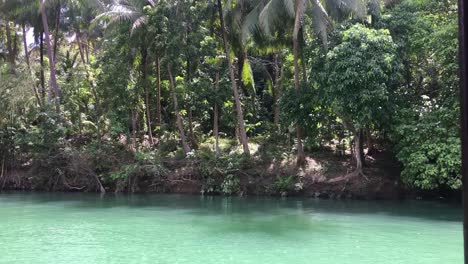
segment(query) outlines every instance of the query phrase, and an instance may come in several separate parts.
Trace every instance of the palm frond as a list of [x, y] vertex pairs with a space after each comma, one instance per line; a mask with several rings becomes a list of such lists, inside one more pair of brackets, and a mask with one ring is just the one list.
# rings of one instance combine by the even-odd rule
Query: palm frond
[[295, 5], [294, 0], [283, 0], [282, 3], [283, 6], [286, 12], [290, 17], [294, 17], [295, 15]]
[[253, 10], [246, 15], [242, 22], [241, 32], [242, 36], [242, 42], [245, 44], [252, 37], [252, 33], [258, 28], [259, 28], [259, 19], [260, 13], [263, 8], [263, 4], [261, 3], [256, 6], [255, 6]]
[[[264, 7], [260, 13], [259, 16], [259, 23], [260, 27], [265, 34], [267, 35], [271, 35], [272, 30], [272, 26], [273, 26], [277, 23], [279, 18], [284, 16], [285, 13], [289, 16], [289, 13], [285, 12], [286, 10], [285, 10], [283, 0], [270, 0]], [[291, 16], [290, 17], [295, 17], [293, 16], [295, 15]]]
[[256, 93], [255, 89], [255, 85], [253, 73], [252, 68], [250, 62], [248, 58], [245, 58], [242, 70], [242, 81], [244, 85], [251, 88], [254, 94]]
[[136, 30], [146, 24], [148, 20], [147, 16], [140, 16], [133, 22], [131, 30], [131, 34], [133, 34], [135, 30]]
[[143, 11], [144, 7], [148, 2], [144, 0], [114, 0], [112, 4], [107, 6], [105, 11], [97, 16], [96, 15], [95, 21], [101, 21], [103, 20], [109, 23], [122, 22], [126, 21], [132, 23], [132, 30], [135, 30], [139, 26], [143, 25], [145, 21], [146, 20], [142, 18], [144, 15]]
[[328, 12], [334, 19], [341, 20], [345, 18], [350, 16], [354, 16], [358, 18], [364, 18], [367, 12], [367, 5], [365, 0], [324, 0], [325, 6]]
[[327, 48], [328, 38], [327, 39], [329, 29], [331, 28], [332, 24], [326, 11], [322, 4], [321, 4], [319, 0], [312, 0], [311, 3], [311, 7], [307, 11], [312, 20], [313, 27], [315, 32], [319, 37], [321, 40], [324, 47]]

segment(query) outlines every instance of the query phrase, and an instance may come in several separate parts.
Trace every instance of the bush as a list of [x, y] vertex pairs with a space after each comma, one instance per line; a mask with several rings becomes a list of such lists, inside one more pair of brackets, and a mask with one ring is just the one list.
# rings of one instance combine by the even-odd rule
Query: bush
[[222, 184], [221, 185], [221, 189], [222, 193], [226, 195], [230, 195], [234, 194], [239, 193], [240, 189], [240, 182], [239, 178], [232, 174], [229, 174], [225, 176], [225, 177]]
[[424, 112], [415, 118], [404, 118], [396, 130], [397, 135], [395, 140], [398, 140], [397, 149], [397, 157], [404, 167], [401, 175], [403, 182], [408, 185], [428, 190], [442, 188], [460, 189], [462, 185], [461, 180], [461, 163], [460, 144], [458, 120], [459, 113], [457, 105], [450, 107], [444, 107]]
[[251, 166], [251, 162], [250, 158], [243, 154], [237, 154], [237, 153], [218, 156], [208, 148], [203, 148], [196, 152], [195, 157], [200, 160], [199, 169], [202, 176], [202, 193], [221, 193], [227, 195], [235, 194], [240, 192], [240, 184], [239, 171], [247, 169]]
[[275, 192], [280, 193], [286, 193], [294, 191], [296, 188], [296, 176], [281, 176], [277, 177], [274, 183], [274, 188]]

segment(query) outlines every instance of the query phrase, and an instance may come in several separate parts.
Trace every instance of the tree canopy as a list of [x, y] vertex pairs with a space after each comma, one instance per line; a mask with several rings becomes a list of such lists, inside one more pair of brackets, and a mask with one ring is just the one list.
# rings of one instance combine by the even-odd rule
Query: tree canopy
[[[32, 168], [38, 171], [31, 185], [52, 188], [58, 177], [66, 190], [79, 184], [100, 192], [107, 188], [134, 191], [157, 185], [154, 180], [173, 168], [176, 161], [197, 166], [203, 191], [231, 194], [244, 192], [245, 182], [261, 181], [251, 175], [248, 181], [242, 180], [248, 170], [258, 166], [288, 164], [296, 169], [289, 175], [284, 175], [277, 168], [272, 189], [279, 191], [303, 188], [305, 175], [322, 170], [334, 159], [341, 159], [347, 170], [335, 179], [367, 181], [381, 161], [398, 170], [398, 179], [411, 188], [455, 190], [461, 187], [458, 123], [457, 1], [413, 0], [386, 1], [372, 0], [218, 0], [207, 1], [136, 0], [0, 0], [0, 161], [6, 169]], [[320, 166], [316, 165], [323, 154], [327, 157]]]

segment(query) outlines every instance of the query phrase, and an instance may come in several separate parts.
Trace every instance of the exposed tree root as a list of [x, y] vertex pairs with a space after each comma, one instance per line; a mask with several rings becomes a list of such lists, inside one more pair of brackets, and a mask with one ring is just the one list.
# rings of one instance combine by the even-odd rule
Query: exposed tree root
[[328, 183], [335, 183], [344, 181], [348, 182], [350, 179], [361, 176], [362, 177], [367, 181], [369, 181], [369, 178], [363, 173], [362, 169], [359, 169], [347, 174], [343, 176], [337, 177], [329, 180]]

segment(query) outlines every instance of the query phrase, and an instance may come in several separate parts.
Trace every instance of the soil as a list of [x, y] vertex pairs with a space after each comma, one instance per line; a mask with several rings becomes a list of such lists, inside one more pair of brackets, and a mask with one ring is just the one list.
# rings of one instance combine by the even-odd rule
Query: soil
[[[328, 153], [318, 153], [308, 155], [305, 166], [298, 168], [295, 164], [295, 160], [289, 160], [262, 162], [258, 162], [249, 168], [235, 174], [240, 180], [240, 191], [237, 195], [284, 196], [298, 196], [331, 199], [397, 199], [410, 196], [415, 196], [414, 192], [403, 188], [399, 182], [400, 169], [397, 162], [393, 161], [390, 154], [382, 153], [376, 153], [371, 157], [366, 157], [366, 166], [363, 171], [364, 175], [353, 174], [353, 163], [349, 156], [338, 156]], [[200, 194], [203, 188], [202, 177], [197, 166], [197, 161], [191, 160], [179, 160], [169, 159], [164, 161], [164, 165], [168, 170], [164, 177], [154, 177], [140, 176], [130, 190], [126, 189], [119, 190], [125, 192], [145, 192], [195, 194]], [[38, 187], [37, 181], [34, 176], [37, 172], [33, 167], [7, 172], [0, 180], [0, 190], [29, 190], [52, 191], [82, 191], [95, 192], [99, 189], [87, 187], [85, 182], [80, 182], [80, 186], [74, 186], [70, 184], [61, 187], [55, 183], [52, 188], [49, 182], [43, 187]], [[274, 187], [278, 177], [286, 177], [296, 174], [294, 190], [278, 192]], [[103, 184], [107, 192], [115, 192], [119, 186], [104, 183]], [[88, 181], [92, 182], [91, 176]]]

